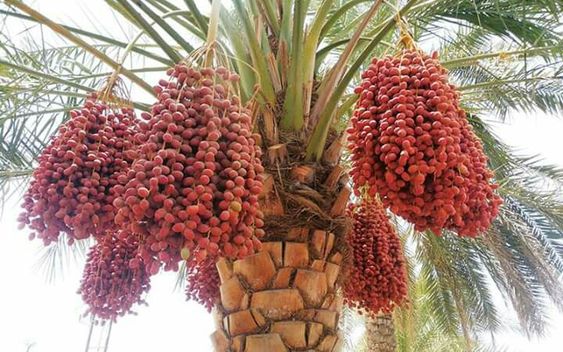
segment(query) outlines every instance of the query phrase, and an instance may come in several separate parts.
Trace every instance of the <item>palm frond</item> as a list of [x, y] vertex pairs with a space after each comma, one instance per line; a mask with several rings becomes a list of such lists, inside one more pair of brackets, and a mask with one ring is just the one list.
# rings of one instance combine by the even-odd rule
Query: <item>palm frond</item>
[[[509, 113], [516, 110], [531, 113], [539, 111], [549, 114], [557, 114], [563, 111], [563, 72], [556, 62], [531, 68], [527, 64], [506, 66], [501, 64], [484, 66], [483, 65], [454, 69], [451, 77], [464, 81], [461, 85], [464, 101], [471, 111], [491, 111], [503, 119], [507, 117]], [[468, 83], [471, 79], [475, 83]]]
[[62, 235], [57, 241], [48, 246], [40, 248], [39, 258], [35, 266], [36, 270], [42, 272], [47, 282], [52, 283], [59, 279], [60, 276], [64, 275], [66, 269], [73, 264], [79, 263], [85, 259], [88, 251], [92, 243], [90, 240], [83, 240], [74, 242], [72, 246], [68, 245], [66, 237]]
[[[559, 62], [563, 54], [562, 37], [556, 10], [563, 6], [557, 1], [545, 1], [551, 3], [549, 7], [530, 2], [514, 4], [507, 0], [492, 0], [475, 2], [462, 0], [456, 1], [439, 1], [430, 1], [431, 5], [415, 7], [411, 22], [418, 40], [424, 48], [440, 49], [442, 59], [448, 67], [448, 61], [466, 64], [452, 67], [450, 77], [454, 83], [461, 86], [465, 103], [469, 109], [475, 112], [492, 112], [503, 119], [512, 111], [540, 111], [548, 113], [560, 113], [563, 109], [563, 76]], [[499, 54], [491, 56], [491, 52]]]
[[[94, 40], [100, 44], [111, 45], [117, 47], [124, 48], [128, 47], [128, 43], [121, 40], [97, 33], [84, 30], [76, 27], [65, 25], [60, 25], [64, 28], [75, 34], [84, 36], [93, 40]], [[166, 58], [144, 49], [140, 46], [134, 46], [131, 50], [136, 53], [169, 66], [173, 64], [173, 62]], [[8, 19], [22, 19], [29, 22], [38, 23], [37, 20], [32, 17], [15, 12], [5, 10], [0, 7], [0, 14], [5, 15], [4, 22]]]
[[364, 332], [365, 332], [365, 318], [357, 313], [355, 310], [348, 307], [343, 308], [342, 316], [339, 323], [339, 328], [344, 338], [343, 347], [343, 351], [354, 352], [365, 351], [366, 344]]
[[176, 279], [174, 287], [174, 291], [179, 291], [184, 289], [186, 285], [187, 273], [187, 269], [186, 262], [182, 261], [178, 270]]
[[[21, 176], [21, 172], [33, 168], [33, 162], [61, 122], [65, 120], [70, 109], [78, 106], [86, 92], [81, 87], [100, 86], [100, 78], [85, 79], [71, 84], [65, 84], [63, 77], [74, 74], [89, 75], [103, 68], [91, 55], [75, 47], [45, 50], [25, 51], [5, 43], [1, 47], [12, 66], [5, 66], [0, 81], [0, 157], [0, 168], [3, 178], [11, 176]], [[31, 70], [19, 70], [14, 64], [20, 67], [31, 67], [41, 75], [34, 74]], [[49, 78], [57, 76], [57, 81]]]
[[[475, 252], [474, 241], [457, 237], [453, 234], [446, 234], [442, 237], [437, 237], [433, 234], [425, 234], [420, 240], [420, 259], [423, 263], [423, 270], [426, 270], [429, 282], [436, 282], [439, 286], [445, 301], [450, 310], [454, 309], [458, 317], [457, 322], [444, 320], [444, 327], [448, 333], [454, 331], [454, 327], [461, 329], [468, 343], [472, 338], [471, 333], [483, 330], [494, 331], [498, 329], [500, 320], [492, 299], [492, 292], [484, 274], [479, 266], [479, 259]], [[452, 313], [446, 311], [441, 314]]]
[[508, 0], [482, 0], [478, 1], [464, 0], [436, 0], [419, 9], [419, 16], [416, 16], [421, 27], [425, 27], [428, 32], [443, 32], [442, 27], [449, 25], [471, 28], [480, 28], [496, 36], [509, 40], [534, 46], [558, 44], [560, 40], [559, 14], [561, 13], [563, 6], [560, 1], [552, 0], [515, 2]]
[[[560, 290], [552, 280], [553, 269], [545, 267], [545, 260], [543, 251], [537, 240], [529, 234], [528, 230], [522, 221], [508, 211], [504, 210], [483, 240], [486, 245], [481, 252], [484, 264], [499, 289], [511, 304], [517, 315], [522, 330], [528, 334], [542, 334], [544, 330], [547, 316], [547, 293]], [[541, 280], [548, 278], [546, 282]]]
[[[443, 280], [435, 275], [436, 271], [430, 266], [423, 265], [413, 251], [409, 256], [411, 261], [417, 263], [417, 268], [409, 284], [409, 303], [395, 310], [394, 314], [397, 342], [397, 351], [405, 352], [434, 351], [438, 350], [449, 351], [468, 351], [468, 344], [459, 327], [459, 319], [455, 319], [456, 315], [455, 305], [452, 301], [451, 295], [445, 295], [440, 289], [440, 284], [437, 280]], [[471, 343], [471, 350], [477, 350], [486, 347], [480, 339], [473, 339]], [[409, 241], [419, 246], [421, 241], [418, 234], [408, 234]], [[449, 304], [450, 312], [437, 310], [444, 301], [444, 296]], [[449, 320], [448, 316], [455, 317]]]

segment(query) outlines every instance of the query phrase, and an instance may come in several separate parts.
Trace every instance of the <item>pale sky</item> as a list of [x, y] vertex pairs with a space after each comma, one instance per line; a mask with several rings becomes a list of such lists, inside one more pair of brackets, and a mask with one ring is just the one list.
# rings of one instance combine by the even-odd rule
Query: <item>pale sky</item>
[[[3, 283], [0, 289], [0, 352], [25, 352], [27, 344], [35, 343], [30, 352], [69, 352], [84, 351], [90, 321], [79, 318], [86, 309], [77, 292], [83, 265], [81, 260], [65, 263], [64, 275], [51, 282], [46, 282], [46, 274], [37, 267], [42, 247], [38, 241], [29, 242], [26, 232], [17, 230], [15, 219], [19, 212], [18, 199], [4, 205], [4, 213], [0, 221], [0, 277]], [[137, 308], [139, 315], [122, 318], [113, 326], [109, 352], [134, 351], [138, 352], [161, 351], [212, 351], [208, 336], [214, 330], [211, 316], [199, 305], [185, 301], [183, 290], [174, 291], [176, 273], [166, 273], [153, 277], [151, 290], [147, 298], [149, 306]], [[538, 114], [513, 114], [507, 124], [494, 123], [495, 130], [502, 139], [510, 145], [517, 147], [524, 154], [541, 154], [546, 162], [563, 167], [563, 118], [545, 116]], [[102, 0], [89, 1], [83, 0], [37, 0], [25, 2], [41, 10], [45, 15], [66, 23], [76, 23], [90, 29], [103, 18], [103, 27], [121, 31], [111, 16]], [[525, 337], [510, 331], [497, 335], [496, 342], [512, 352], [560, 352], [563, 347], [563, 315], [553, 310], [551, 327], [545, 337], [529, 341]], [[102, 345], [103, 331], [98, 327], [94, 332], [91, 346]], [[513, 316], [507, 313], [505, 326], [510, 327], [516, 324]], [[89, 351], [98, 351], [94, 347]]]

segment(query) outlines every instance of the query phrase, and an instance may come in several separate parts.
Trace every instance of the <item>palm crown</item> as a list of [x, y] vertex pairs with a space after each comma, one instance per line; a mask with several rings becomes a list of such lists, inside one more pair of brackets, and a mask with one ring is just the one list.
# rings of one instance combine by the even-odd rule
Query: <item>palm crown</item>
[[217, 59], [240, 74], [240, 95], [243, 102], [251, 102], [266, 155], [274, 155], [281, 146], [289, 146], [289, 157], [304, 163], [325, 163], [340, 153], [343, 132], [357, 98], [351, 91], [370, 58], [395, 53], [400, 36], [408, 32], [424, 48], [439, 50], [442, 64], [450, 70], [450, 79], [459, 86], [470, 123], [481, 140], [504, 201], [500, 214], [487, 233], [477, 240], [460, 238], [449, 232], [439, 237], [400, 226], [408, 257], [413, 290], [424, 290], [425, 299], [400, 309], [395, 316], [401, 350], [415, 348], [403, 341], [414, 340], [412, 324], [421, 324], [409, 310], [431, 316], [432, 328], [444, 335], [463, 336], [467, 342], [474, 340], [480, 331], [497, 331], [502, 325], [492, 296], [497, 288], [515, 309], [523, 330], [531, 334], [542, 333], [549, 297], [557, 305], [563, 291], [558, 278], [563, 270], [561, 240], [563, 225], [563, 206], [555, 191], [561, 187], [563, 170], [541, 163], [538, 158], [516, 156], [491, 130], [483, 117], [503, 119], [514, 110], [560, 113], [563, 107], [563, 90], [561, 66], [562, 41], [559, 17], [563, 4], [555, 0], [516, 2], [508, 0], [470, 1], [463, 0], [351, 1], [266, 0], [256, 1], [235, 0], [220, 7], [218, 0], [208, 17], [193, 1], [175, 2], [164, 0], [132, 1], [125, 0], [105, 1], [121, 18], [140, 32], [131, 42], [52, 21], [20, 1], [7, 0], [0, 9], [5, 25], [16, 21], [49, 28], [65, 39], [66, 45], [54, 46], [35, 40], [24, 46], [3, 35], [0, 45], [0, 136], [0, 184], [4, 198], [15, 181], [23, 185], [34, 168], [36, 158], [72, 108], [79, 106], [88, 93], [96, 90], [115, 69], [133, 89], [131, 100], [137, 110], [148, 111], [153, 98], [151, 73], [162, 73], [212, 38]]

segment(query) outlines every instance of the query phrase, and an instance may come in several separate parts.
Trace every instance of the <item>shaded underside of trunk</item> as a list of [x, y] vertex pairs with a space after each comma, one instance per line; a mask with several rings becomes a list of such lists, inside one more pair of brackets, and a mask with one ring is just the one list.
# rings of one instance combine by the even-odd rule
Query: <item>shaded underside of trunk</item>
[[394, 325], [393, 319], [391, 314], [381, 314], [374, 318], [366, 318], [366, 332], [367, 352], [394, 352], [396, 349], [396, 343]]

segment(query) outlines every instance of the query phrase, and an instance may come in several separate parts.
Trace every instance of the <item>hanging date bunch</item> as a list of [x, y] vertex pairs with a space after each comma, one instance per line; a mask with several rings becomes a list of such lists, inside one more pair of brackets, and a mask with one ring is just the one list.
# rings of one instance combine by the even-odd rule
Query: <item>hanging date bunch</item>
[[116, 188], [116, 193], [122, 195], [113, 201], [117, 209], [116, 224], [142, 236], [144, 243], [139, 253], [153, 274], [157, 271], [160, 264], [164, 263], [165, 269], [177, 270], [182, 251], [188, 252], [197, 262], [220, 255], [232, 258], [239, 258], [252, 253], [260, 246], [259, 238], [263, 235], [262, 213], [258, 209], [258, 196], [262, 187], [260, 150], [251, 136], [251, 118], [248, 110], [243, 107], [235, 91], [239, 77], [223, 67], [200, 67], [194, 64], [181, 63], [168, 70], [169, 79], [161, 79], [155, 89], [159, 101], [152, 106], [150, 113], [145, 113], [136, 139], [140, 144], [138, 152], [140, 157], [128, 172], [118, 178], [120, 184]]
[[42, 239], [46, 245], [57, 240], [60, 234], [66, 234], [70, 241], [100, 235], [114, 226], [113, 219], [114, 215], [112, 186], [117, 184], [116, 174], [129, 166], [134, 156], [130, 154], [133, 142], [135, 123], [135, 117], [133, 109], [129, 107], [117, 107], [107, 99], [115, 86], [115, 80], [100, 93], [92, 93], [86, 99], [82, 108], [70, 112], [70, 119], [62, 125], [38, 159], [39, 164], [35, 170], [29, 188], [24, 197], [23, 212], [18, 219], [22, 228], [26, 226], [32, 231], [31, 236]]
[[193, 300], [201, 304], [210, 312], [212, 308], [216, 305], [220, 297], [219, 293], [220, 279], [215, 263], [215, 258], [211, 257], [207, 257], [206, 259], [199, 263], [195, 261], [188, 261], [186, 264], [187, 278], [186, 295], [188, 300]]
[[150, 289], [150, 277], [138, 255], [139, 243], [137, 237], [125, 232], [112, 233], [108, 232], [89, 251], [79, 291], [84, 301], [88, 306], [88, 312], [99, 319], [115, 321], [117, 317], [130, 313], [133, 305], [145, 303], [141, 296]]
[[495, 192], [497, 185], [492, 183], [493, 174], [487, 167], [487, 160], [480, 142], [467, 121], [466, 113], [459, 106], [459, 93], [453, 85], [449, 84], [447, 70], [441, 66], [436, 53], [431, 56], [413, 48], [403, 50], [400, 55], [373, 60], [362, 76], [362, 82], [355, 92], [360, 95], [348, 132], [353, 164], [352, 174], [357, 194], [364, 186], [372, 196], [378, 193], [381, 197], [384, 205], [396, 214], [413, 223], [418, 231], [430, 230], [439, 235], [443, 229], [452, 230], [462, 236], [476, 236], [487, 229], [498, 212], [502, 200]]
[[358, 205], [350, 205], [348, 212], [353, 221], [351, 230], [346, 238], [352, 257], [350, 272], [344, 285], [344, 299], [350, 306], [364, 310], [371, 315], [375, 315], [381, 312], [388, 313], [396, 306], [400, 305], [405, 299], [407, 294], [407, 283], [405, 263], [400, 240], [394, 228], [390, 223], [382, 204], [376, 198], [362, 199]]

